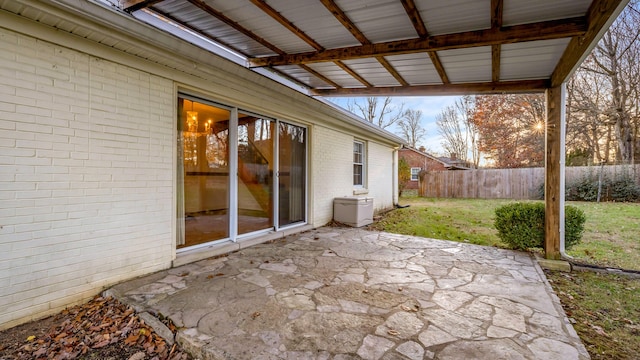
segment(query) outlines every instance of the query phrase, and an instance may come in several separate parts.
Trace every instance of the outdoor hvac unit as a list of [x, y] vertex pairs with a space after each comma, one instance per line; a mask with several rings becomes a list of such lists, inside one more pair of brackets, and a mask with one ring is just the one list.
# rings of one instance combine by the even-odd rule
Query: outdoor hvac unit
[[334, 220], [354, 227], [359, 227], [373, 223], [373, 197], [353, 197], [342, 197], [334, 199]]

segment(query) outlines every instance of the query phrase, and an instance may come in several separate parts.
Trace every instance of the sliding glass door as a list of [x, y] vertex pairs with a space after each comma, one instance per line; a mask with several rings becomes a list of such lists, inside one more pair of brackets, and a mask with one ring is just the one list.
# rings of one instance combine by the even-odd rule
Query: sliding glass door
[[182, 181], [179, 191], [179, 212], [181, 207], [184, 214], [184, 221], [180, 221], [184, 227], [184, 238], [178, 241], [178, 247], [187, 247], [229, 237], [229, 218], [230, 214], [229, 203], [230, 198], [229, 143], [229, 130], [230, 110], [186, 99], [179, 98], [180, 113], [179, 132], [178, 140], [182, 149], [178, 152], [180, 169], [178, 173]]
[[306, 128], [201, 100], [184, 95], [178, 98], [178, 186], [177, 190], [178, 232], [177, 248], [185, 248], [225, 240], [235, 241], [239, 237], [306, 222], [307, 160]]
[[278, 164], [279, 162], [278, 178], [279, 202], [279, 215], [278, 224], [280, 227], [299, 222], [305, 222], [306, 196], [306, 160], [307, 156], [306, 151], [306, 129], [302, 127], [280, 122], [278, 130], [279, 149]]
[[273, 214], [273, 197], [274, 145], [275, 121], [241, 113], [238, 113], [238, 174], [237, 181], [238, 197], [237, 222], [239, 235], [274, 227]]

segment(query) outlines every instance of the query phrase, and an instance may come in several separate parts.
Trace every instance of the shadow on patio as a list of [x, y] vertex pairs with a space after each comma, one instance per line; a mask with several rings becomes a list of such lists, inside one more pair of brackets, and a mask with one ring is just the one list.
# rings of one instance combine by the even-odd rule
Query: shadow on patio
[[508, 359], [589, 359], [588, 354], [570, 324], [538, 265], [525, 253], [466, 244], [348, 228], [325, 227], [266, 244], [258, 245], [221, 257], [174, 268], [117, 285], [107, 292], [137, 309], [168, 317], [180, 328], [175, 340], [196, 357], [210, 359]]

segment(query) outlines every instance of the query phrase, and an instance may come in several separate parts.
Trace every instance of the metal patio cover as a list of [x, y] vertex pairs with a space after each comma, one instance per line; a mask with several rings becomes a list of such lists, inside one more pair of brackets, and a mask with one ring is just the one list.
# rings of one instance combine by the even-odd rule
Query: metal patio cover
[[150, 11], [220, 44], [246, 57], [248, 67], [266, 67], [308, 88], [310, 94], [323, 96], [434, 95], [539, 91], [560, 85], [582, 61], [628, 0], [206, 0], [120, 0], [122, 9], [129, 12]]

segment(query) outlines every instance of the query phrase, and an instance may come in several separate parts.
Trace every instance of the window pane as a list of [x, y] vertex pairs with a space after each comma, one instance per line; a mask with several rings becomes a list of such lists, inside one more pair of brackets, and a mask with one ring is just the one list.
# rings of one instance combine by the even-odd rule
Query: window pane
[[354, 164], [354, 185], [362, 185], [362, 165]]

